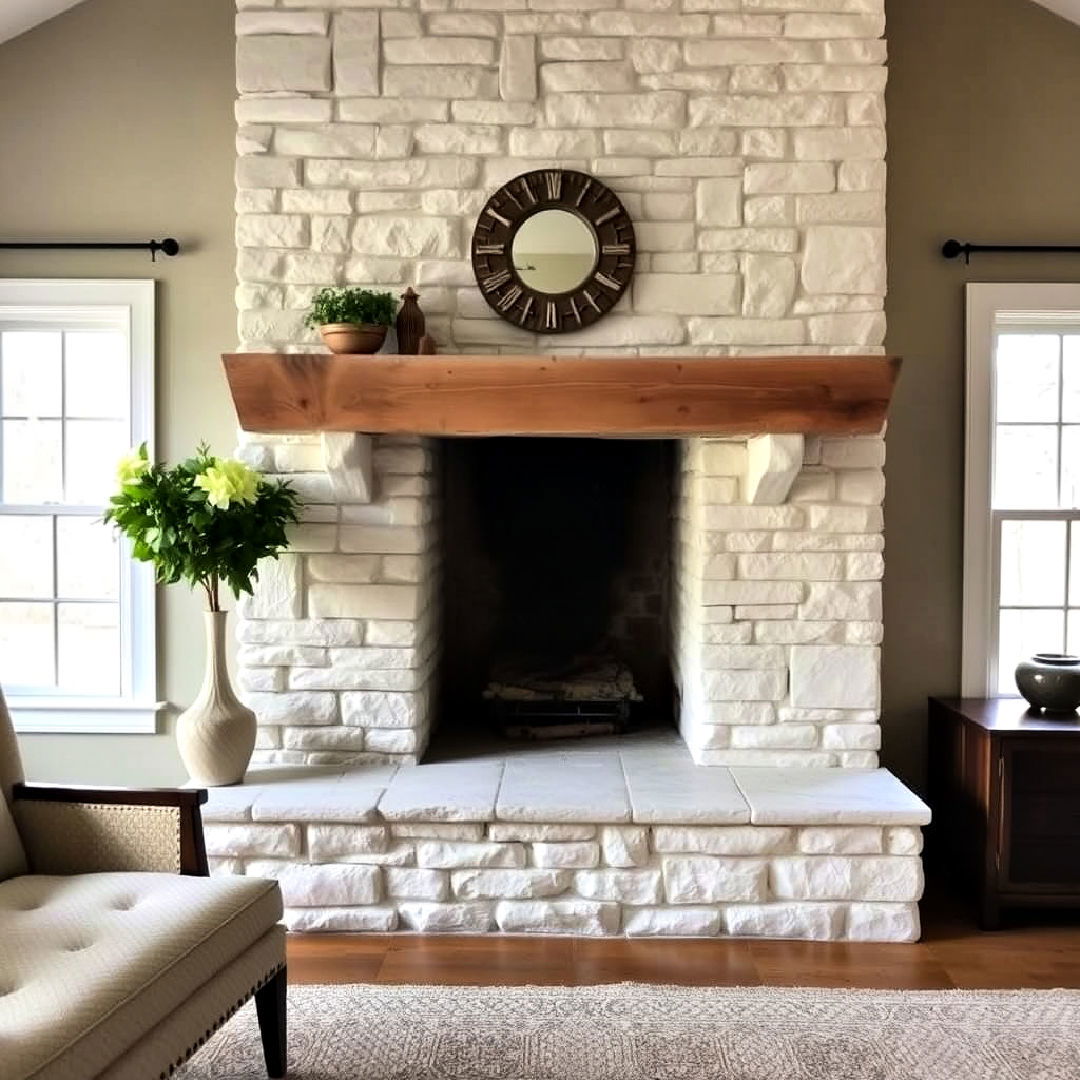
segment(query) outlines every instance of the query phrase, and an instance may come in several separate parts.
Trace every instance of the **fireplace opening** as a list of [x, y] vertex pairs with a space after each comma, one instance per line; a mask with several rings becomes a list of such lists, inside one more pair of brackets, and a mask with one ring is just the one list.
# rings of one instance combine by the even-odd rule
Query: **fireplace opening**
[[484, 734], [515, 739], [539, 739], [614, 733], [673, 723], [673, 701], [668, 642], [673, 487], [677, 444], [671, 441], [537, 438], [446, 439], [443, 444], [442, 682], [439, 715], [440, 735]]

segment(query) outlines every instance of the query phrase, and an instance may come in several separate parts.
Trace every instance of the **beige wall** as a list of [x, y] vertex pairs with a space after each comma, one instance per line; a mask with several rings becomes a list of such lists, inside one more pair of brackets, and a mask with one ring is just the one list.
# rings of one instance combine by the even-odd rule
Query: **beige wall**
[[[0, 276], [155, 277], [158, 282], [158, 452], [170, 458], [185, 454], [200, 437], [227, 453], [234, 439], [234, 423], [217, 356], [235, 343], [232, 213], [233, 123], [233, 12], [230, 0], [92, 0], [0, 47], [0, 232], [5, 238], [108, 239], [176, 235], [186, 247], [181, 257], [152, 264], [142, 253], [0, 253]], [[36, 778], [110, 782], [168, 783], [184, 779], [170, 733], [153, 736], [25, 736], [21, 739], [29, 773]], [[198, 602], [180, 587], [170, 590], [160, 606], [160, 691], [170, 702], [188, 702], [197, 688], [202, 666], [202, 632]]]
[[[924, 775], [925, 695], [955, 692], [959, 677], [962, 460], [963, 284], [967, 280], [1079, 280], [1080, 258], [982, 257], [966, 268], [937, 256], [942, 239], [1062, 242], [1080, 238], [1080, 156], [1075, 137], [1075, 106], [1080, 97], [1080, 31], [1024, 0], [890, 0], [890, 246], [889, 346], [907, 358], [889, 433], [887, 523], [885, 761], [917, 784]], [[235, 339], [232, 293], [232, 10], [226, 0], [92, 0], [0, 49], [0, 232], [29, 237], [178, 235], [188, 252], [153, 268], [141, 255], [0, 254], [0, 274], [7, 276], [148, 276], [159, 279], [159, 448], [170, 457], [184, 452], [201, 436], [227, 450], [233, 423], [215, 355]], [[33, 776], [79, 780], [169, 782], [182, 776], [168, 733], [156, 737], [36, 736], [22, 739]], [[202, 662], [198, 603], [180, 590], [171, 590], [163, 606], [163, 692], [172, 701], [187, 702], [195, 691]]]
[[1080, 243], [1080, 146], [1076, 139], [1077, 105], [1080, 100], [1080, 29], [1025, 0], [890, 0], [888, 7], [891, 68], [889, 91], [889, 250], [888, 347], [905, 358], [887, 439], [884, 761], [910, 781], [921, 785], [925, 772], [925, 696], [957, 692], [960, 668], [963, 454], [963, 284], [968, 281], [1080, 281], [1080, 256], [978, 256], [967, 266], [940, 258], [940, 244], [950, 236], [971, 242]]

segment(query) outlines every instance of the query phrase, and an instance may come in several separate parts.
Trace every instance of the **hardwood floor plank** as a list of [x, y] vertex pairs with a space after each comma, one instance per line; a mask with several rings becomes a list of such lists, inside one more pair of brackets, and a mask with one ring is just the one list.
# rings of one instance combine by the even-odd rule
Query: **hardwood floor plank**
[[931, 951], [920, 945], [892, 945], [789, 941], [755, 941], [749, 944], [749, 950], [763, 985], [781, 986], [916, 989], [953, 989], [953, 983], [948, 973]]
[[573, 938], [520, 938], [493, 936], [482, 937], [421, 936], [393, 939], [386, 953], [376, 981], [386, 983], [476, 985], [565, 985], [574, 983]]
[[573, 981], [579, 985], [630, 981], [656, 984], [720, 986], [757, 985], [760, 981], [746, 942], [739, 940], [713, 941], [709, 940], [663, 939], [576, 939], [573, 952]]
[[386, 936], [330, 934], [289, 935], [287, 949], [290, 982], [301, 984], [375, 982], [392, 940]]

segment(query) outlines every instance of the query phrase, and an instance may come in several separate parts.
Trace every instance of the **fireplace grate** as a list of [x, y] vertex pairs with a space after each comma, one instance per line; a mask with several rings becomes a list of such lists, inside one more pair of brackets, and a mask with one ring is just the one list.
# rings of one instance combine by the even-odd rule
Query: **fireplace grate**
[[629, 726], [632, 702], [625, 699], [580, 701], [564, 700], [522, 700], [488, 699], [486, 703], [491, 723], [508, 738], [545, 739], [621, 733]]

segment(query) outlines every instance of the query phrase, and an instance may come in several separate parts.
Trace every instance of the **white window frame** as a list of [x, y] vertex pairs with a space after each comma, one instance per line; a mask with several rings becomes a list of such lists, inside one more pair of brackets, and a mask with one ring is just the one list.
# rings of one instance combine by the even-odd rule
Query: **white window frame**
[[962, 671], [961, 692], [966, 697], [1002, 697], [998, 689], [997, 644], [998, 595], [1000, 572], [1000, 519], [1072, 520], [1080, 518], [1080, 510], [993, 511], [992, 502], [995, 358], [996, 335], [1003, 319], [1013, 318], [1016, 322], [1077, 325], [1080, 321], [1080, 284], [969, 283], [966, 288], [966, 355], [965, 478]]
[[[13, 695], [7, 698], [16, 731], [30, 733], [156, 733], [158, 716], [165, 703], [157, 700], [156, 594], [152, 568], [128, 558], [121, 559], [120, 594], [121, 652], [121, 695], [114, 697], [79, 697], [53, 693]], [[56, 325], [82, 320], [90, 324], [107, 309], [111, 319], [126, 320], [131, 351], [130, 420], [130, 445], [146, 442], [152, 459], [154, 446], [155, 286], [153, 279], [0, 279], [0, 327]], [[29, 506], [11, 512], [31, 512]]]

